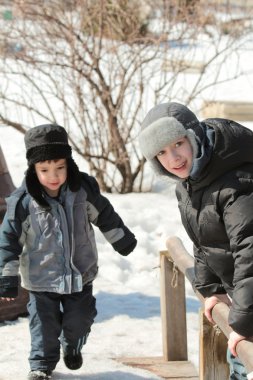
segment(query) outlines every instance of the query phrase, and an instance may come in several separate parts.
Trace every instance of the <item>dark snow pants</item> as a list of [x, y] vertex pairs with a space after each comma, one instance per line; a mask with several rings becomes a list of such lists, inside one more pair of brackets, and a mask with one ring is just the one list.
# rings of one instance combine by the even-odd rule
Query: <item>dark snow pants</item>
[[30, 299], [27, 306], [29, 314], [29, 323], [31, 338], [31, 350], [29, 359], [31, 370], [54, 370], [60, 358], [60, 346], [62, 345], [64, 355], [68, 353], [75, 354], [79, 353], [86, 342], [92, 324], [97, 313], [95, 305], [95, 299], [92, 294], [92, 285], [85, 285], [82, 292], [61, 295], [61, 294], [46, 292], [29, 292]]

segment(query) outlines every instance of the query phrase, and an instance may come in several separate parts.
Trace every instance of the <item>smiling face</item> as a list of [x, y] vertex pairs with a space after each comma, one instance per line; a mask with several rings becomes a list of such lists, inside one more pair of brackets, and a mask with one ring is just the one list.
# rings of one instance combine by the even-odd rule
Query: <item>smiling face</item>
[[54, 160], [39, 162], [35, 164], [35, 170], [39, 181], [49, 196], [54, 197], [58, 195], [60, 188], [67, 178], [67, 164], [66, 159], [60, 159], [58, 160]]
[[192, 147], [187, 137], [183, 137], [177, 139], [173, 142], [165, 146], [163, 150], [160, 151], [156, 157], [161, 164], [167, 171], [176, 176], [183, 179], [188, 178], [192, 167], [193, 159], [193, 152]]

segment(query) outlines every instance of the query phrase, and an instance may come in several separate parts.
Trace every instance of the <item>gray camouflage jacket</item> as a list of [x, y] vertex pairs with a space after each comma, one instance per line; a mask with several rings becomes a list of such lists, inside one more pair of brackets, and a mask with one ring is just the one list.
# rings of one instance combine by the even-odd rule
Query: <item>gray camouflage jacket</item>
[[17, 293], [19, 270], [21, 275], [21, 285], [28, 290], [54, 292], [62, 294], [68, 294], [81, 291], [84, 284], [90, 282], [95, 278], [98, 269], [96, 244], [93, 229], [91, 223], [97, 226], [114, 249], [124, 256], [128, 254], [135, 248], [136, 240], [134, 236], [125, 225], [107, 198], [101, 195], [97, 182], [94, 178], [82, 172], [82, 186], [78, 192], [71, 192], [66, 185], [62, 187], [59, 199], [47, 198], [51, 210], [43, 209], [27, 192], [25, 183], [7, 198], [7, 211], [0, 230], [0, 297], [15, 297]]

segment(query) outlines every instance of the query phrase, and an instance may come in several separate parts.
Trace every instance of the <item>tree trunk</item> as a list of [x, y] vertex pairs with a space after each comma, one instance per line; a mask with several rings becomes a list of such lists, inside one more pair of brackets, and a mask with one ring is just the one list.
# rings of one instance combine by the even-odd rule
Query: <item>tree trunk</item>
[[[22, 315], [26, 315], [27, 313], [26, 305], [28, 301], [28, 293], [26, 289], [21, 288], [19, 283], [19, 293], [18, 297], [14, 300], [9, 302], [3, 301], [5, 300], [0, 300], [0, 322], [7, 320], [13, 320], [17, 318]], [[14, 185], [11, 177], [9, 173], [8, 169], [1, 147], [0, 148], [0, 223], [2, 223], [3, 218], [6, 211], [6, 206], [5, 197], [9, 196], [11, 192], [15, 190], [15, 186]]]
[[12, 179], [9, 173], [7, 165], [1, 148], [0, 146], [0, 223], [2, 223], [3, 218], [6, 211], [6, 206], [5, 197], [9, 196], [12, 191], [14, 191], [15, 187], [13, 183]]

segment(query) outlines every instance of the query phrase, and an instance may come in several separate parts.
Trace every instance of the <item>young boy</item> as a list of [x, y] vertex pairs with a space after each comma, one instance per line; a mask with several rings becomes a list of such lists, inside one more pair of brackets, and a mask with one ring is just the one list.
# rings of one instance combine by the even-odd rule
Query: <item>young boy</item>
[[124, 224], [122, 220], [114, 210], [108, 199], [101, 195], [98, 184], [93, 177], [80, 172], [72, 157], [72, 151], [68, 141], [68, 135], [62, 126], [48, 124], [32, 128], [25, 134], [26, 155], [28, 162], [28, 168], [23, 184], [7, 200], [7, 211], [2, 224], [0, 234], [0, 297], [10, 300], [17, 296], [18, 284], [18, 273], [20, 269], [22, 286], [28, 290], [30, 299], [28, 305], [31, 339], [31, 350], [29, 359], [31, 370], [28, 376], [28, 380], [44, 380], [49, 379], [60, 358], [60, 342], [62, 346], [65, 365], [72, 370], [82, 367], [81, 350], [86, 341], [96, 314], [95, 299], [92, 294], [92, 283], [98, 272], [96, 243], [91, 222], [98, 227], [116, 251], [123, 255], [128, 255], [135, 247], [137, 242], [134, 236]]
[[230, 305], [229, 324], [233, 330], [228, 341], [228, 355], [231, 371], [230, 379], [246, 379], [245, 369], [237, 357], [236, 346], [239, 341], [253, 336], [253, 132], [234, 121], [216, 118], [199, 121], [195, 115], [186, 107], [180, 104], [172, 102], [158, 105], [151, 109], [143, 121], [139, 139], [140, 147], [144, 157], [148, 160], [156, 174], [165, 178], [171, 178], [177, 180], [176, 194], [183, 224], [194, 245], [195, 269], [195, 287], [205, 298], [205, 316], [212, 322], [211, 311], [215, 304], [222, 301]]

